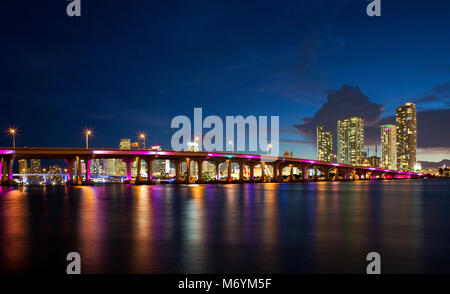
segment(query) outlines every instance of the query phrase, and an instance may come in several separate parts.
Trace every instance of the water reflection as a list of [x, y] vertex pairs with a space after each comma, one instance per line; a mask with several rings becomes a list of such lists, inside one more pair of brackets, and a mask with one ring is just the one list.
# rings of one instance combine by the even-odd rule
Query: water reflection
[[450, 223], [447, 210], [450, 200], [445, 196], [450, 184], [444, 181], [404, 181], [379, 181], [227, 185], [166, 185], [148, 186], [110, 185], [90, 187], [30, 187], [15, 189], [0, 186], [0, 271], [5, 273], [42, 271], [63, 272], [66, 264], [65, 255], [71, 251], [79, 251], [82, 257], [82, 271], [88, 273], [173, 273], [252, 272], [256, 273], [317, 272], [363, 273], [366, 265], [365, 256], [370, 251], [380, 252], [383, 259], [383, 272], [449, 272], [447, 252], [449, 245]]

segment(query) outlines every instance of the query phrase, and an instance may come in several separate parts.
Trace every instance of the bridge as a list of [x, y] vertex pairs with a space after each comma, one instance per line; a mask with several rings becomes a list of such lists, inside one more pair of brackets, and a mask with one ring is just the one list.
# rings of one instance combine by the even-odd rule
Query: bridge
[[[132, 150], [85, 148], [25, 148], [0, 148], [0, 165], [2, 184], [13, 184], [13, 161], [24, 159], [64, 159], [67, 165], [67, 183], [77, 185], [92, 184], [90, 163], [94, 159], [107, 159], [111, 158], [121, 160], [126, 164], [126, 183], [147, 184], [154, 184], [152, 166], [153, 160], [169, 160], [175, 165], [175, 172], [174, 183], [205, 183], [203, 172], [203, 162], [214, 163], [216, 176], [211, 182], [276, 182], [313, 181], [324, 180], [328, 181], [345, 180], [363, 180], [421, 178], [421, 174], [412, 172], [398, 171], [362, 166], [357, 166], [311, 160], [307, 159], [224, 152], [196, 152], [163, 150], [159, 151], [130, 149]], [[239, 165], [239, 177], [235, 181], [232, 177], [232, 163]], [[226, 181], [220, 181], [220, 164], [226, 164]], [[141, 164], [143, 160], [147, 163], [147, 175], [145, 179], [141, 173]], [[131, 166], [136, 161], [137, 173], [133, 180], [131, 172]], [[261, 166], [261, 176], [256, 179], [254, 171], [256, 166]], [[197, 175], [192, 175], [191, 166], [193, 162], [197, 163]], [[181, 174], [181, 164], [186, 164], [186, 176]], [[81, 161], [84, 161], [86, 167], [83, 175], [81, 168]], [[248, 168], [250, 172], [248, 177], [244, 177], [244, 168]], [[283, 176], [283, 171], [288, 168], [287, 176]], [[271, 174], [266, 172], [269, 166], [272, 170]], [[294, 174], [294, 167], [298, 170], [299, 174]]]

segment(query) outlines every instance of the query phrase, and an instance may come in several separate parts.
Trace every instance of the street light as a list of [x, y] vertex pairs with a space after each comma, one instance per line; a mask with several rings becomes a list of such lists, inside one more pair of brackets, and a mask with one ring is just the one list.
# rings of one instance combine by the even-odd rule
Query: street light
[[145, 144], [146, 134], [144, 133], [140, 133], [139, 138], [142, 140], [143, 144], [143, 148], [145, 151]]
[[12, 136], [13, 142], [13, 148], [15, 148], [15, 137], [17, 133], [17, 129], [13, 128], [9, 128], [8, 132], [10, 132], [8, 133]]
[[93, 131], [90, 129], [85, 129], [84, 134], [85, 132], [86, 142], [86, 149], [88, 149], [88, 140], [89, 136], [93, 135]]

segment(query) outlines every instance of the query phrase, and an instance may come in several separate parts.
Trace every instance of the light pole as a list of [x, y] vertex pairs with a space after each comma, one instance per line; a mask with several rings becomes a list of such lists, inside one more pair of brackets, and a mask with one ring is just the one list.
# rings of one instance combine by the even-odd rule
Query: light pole
[[15, 148], [15, 137], [17, 133], [17, 129], [13, 128], [11, 128], [9, 129], [9, 133], [12, 137], [13, 141], [13, 148]]
[[143, 144], [143, 149], [145, 150], [146, 147], [144, 146], [146, 145], [145, 142], [146, 137], [145, 133], [142, 133], [139, 135], [141, 140], [142, 140]]
[[86, 149], [88, 149], [88, 143], [89, 135], [90, 137], [93, 133], [93, 131], [89, 129], [87, 129], [85, 130], [86, 144]]

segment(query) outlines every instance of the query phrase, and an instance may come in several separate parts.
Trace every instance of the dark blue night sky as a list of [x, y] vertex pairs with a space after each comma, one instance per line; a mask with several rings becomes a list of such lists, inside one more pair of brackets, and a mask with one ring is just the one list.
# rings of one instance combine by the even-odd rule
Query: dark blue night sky
[[[96, 134], [90, 145], [97, 147], [117, 147], [121, 138], [134, 138], [140, 129], [148, 132], [150, 143], [170, 148], [170, 138], [174, 131], [170, 126], [171, 119], [178, 114], [192, 116], [194, 107], [203, 107], [204, 115], [280, 115], [282, 150], [293, 150], [296, 157], [315, 157], [313, 130], [317, 122], [335, 130], [335, 121], [354, 108], [355, 115], [368, 116], [367, 144], [375, 144], [379, 134], [376, 128], [381, 122], [391, 121], [396, 107], [408, 101], [416, 102], [418, 108], [419, 160], [439, 160], [450, 157], [450, 130], [447, 126], [450, 113], [450, 1], [382, 1], [382, 17], [367, 17], [365, 0], [331, 1], [310, 0], [280, 1], [215, 0], [155, 1], [82, 0], [82, 16], [69, 18], [66, 14], [67, 0], [43, 1], [2, 1], [0, 74], [1, 126], [6, 130], [11, 124], [20, 128], [17, 146], [83, 146], [82, 128], [92, 126]], [[336, 98], [328, 102], [333, 113], [317, 115], [331, 94]], [[10, 146], [10, 140], [5, 132], [0, 138], [0, 146]]]

